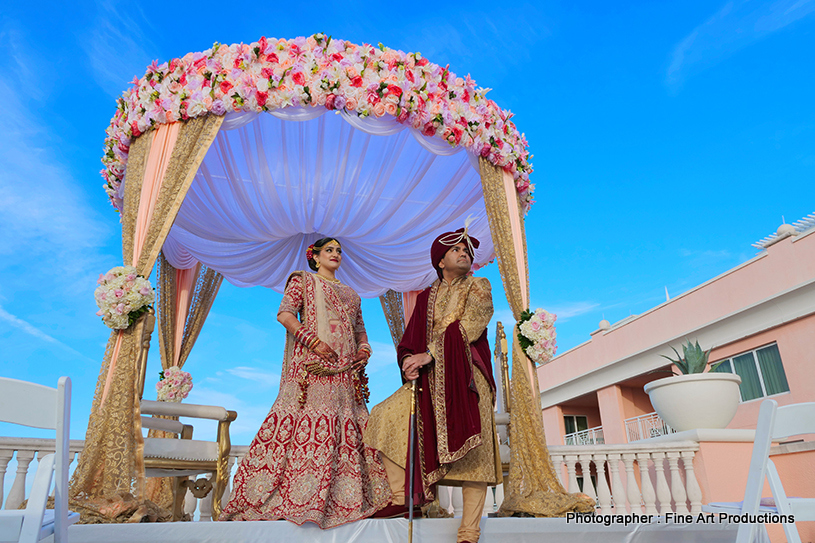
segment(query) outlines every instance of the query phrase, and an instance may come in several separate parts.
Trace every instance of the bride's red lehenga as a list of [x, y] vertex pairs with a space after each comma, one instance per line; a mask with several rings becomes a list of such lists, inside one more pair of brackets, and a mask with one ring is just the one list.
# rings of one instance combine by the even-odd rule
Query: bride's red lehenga
[[[219, 520], [272, 520], [285, 519], [300, 525], [310, 521], [325, 529], [368, 517], [390, 502], [391, 493], [385, 470], [375, 450], [362, 444], [362, 433], [369, 419], [360, 381], [353, 371], [322, 377], [306, 373], [305, 364], [315, 362], [326, 365], [288, 332], [279, 395], [235, 474], [233, 493]], [[338, 354], [337, 368], [347, 365], [357, 353], [359, 344], [367, 341], [358, 294], [348, 286], [326, 280], [319, 275], [305, 272], [295, 272], [289, 279], [279, 311], [301, 316], [301, 322], [314, 332]]]

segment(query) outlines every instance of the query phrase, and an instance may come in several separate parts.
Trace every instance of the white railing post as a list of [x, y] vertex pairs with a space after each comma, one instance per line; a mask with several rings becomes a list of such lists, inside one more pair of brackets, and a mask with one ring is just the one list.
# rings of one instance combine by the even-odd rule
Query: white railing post
[[8, 464], [13, 456], [13, 450], [0, 450], [0, 507], [2, 507], [4, 499], [4, 483], [5, 475], [7, 470]]
[[633, 464], [637, 454], [631, 453], [627, 453], [622, 455], [626, 473], [626, 482], [627, 498], [630, 506], [628, 510], [629, 512], [640, 513], [642, 512], [640, 491], [639, 490], [636, 479]]
[[15, 479], [7, 497], [5, 509], [17, 509], [25, 498], [25, 482], [29, 466], [35, 455], [35, 451], [22, 450], [18, 450], [16, 455], [17, 463], [17, 469]]
[[438, 496], [440, 508], [447, 512], [452, 513], [452, 507], [451, 500], [450, 487], [444, 486], [438, 486], [437, 489]]
[[668, 452], [667, 454], [669, 462], [671, 477], [671, 492], [673, 500], [675, 504], [675, 511], [678, 513], [689, 513], [686, 501], [686, 492], [680, 476], [678, 465], [678, 461], [680, 456], [680, 452]]
[[621, 459], [621, 454], [615, 453], [608, 455], [608, 460], [611, 482], [612, 499], [613, 501], [615, 514], [622, 514], [626, 512], [626, 505], [625, 490], [620, 476], [619, 463]]
[[[184, 497], [183, 510], [185, 515], [189, 515], [189, 520], [194, 520], [195, 513], [198, 506], [198, 500], [192, 493], [190, 489], [185, 487], [183, 491], [185, 492]], [[193, 481], [195, 480], [195, 476], [188, 476], [187, 479]], [[172, 484], [176, 484], [174, 479]]]
[[693, 451], [681, 451], [681, 456], [685, 470], [685, 478], [687, 490], [687, 495], [690, 502], [690, 512], [696, 514], [701, 512], [702, 508], [702, 493], [697, 481], [693, 466], [693, 459], [695, 455]]
[[593, 457], [596, 470], [598, 503], [601, 514], [609, 514], [612, 512], [611, 503], [611, 494], [606, 477], [605, 465], [606, 459], [606, 454], [599, 453], [601, 454], [594, 454]]
[[459, 485], [455, 487], [451, 487], [451, 502], [453, 515], [456, 517], [460, 517], [463, 512], [463, 498], [462, 489]]
[[657, 515], [656, 503], [656, 497], [649, 473], [649, 462], [651, 455], [647, 452], [637, 453], [637, 460], [640, 469], [641, 487], [641, 493], [646, 515], [647, 514]]
[[566, 455], [565, 458], [568, 476], [568, 493], [575, 493], [580, 492], [576, 476], [576, 466], [575, 466], [577, 459], [577, 455]]
[[596, 502], [597, 496], [594, 485], [591, 478], [591, 462], [592, 454], [581, 454], [578, 456], [582, 473], [583, 485], [582, 492]]
[[657, 485], [656, 488], [656, 496], [659, 503], [659, 514], [664, 514], [671, 511], [671, 493], [664, 470], [665, 452], [655, 452], [651, 454], [654, 461]]
[[504, 490], [504, 486], [502, 482], [495, 487], [495, 492], [496, 512], [501, 507], [505, 497]]

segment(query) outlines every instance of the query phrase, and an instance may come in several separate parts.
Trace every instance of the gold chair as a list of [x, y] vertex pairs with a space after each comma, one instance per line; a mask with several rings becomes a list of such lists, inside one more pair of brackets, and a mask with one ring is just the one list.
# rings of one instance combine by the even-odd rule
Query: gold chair
[[[188, 487], [196, 498], [204, 498], [212, 490], [212, 519], [217, 520], [221, 512], [221, 502], [229, 477], [229, 457], [231, 446], [229, 426], [237, 417], [237, 413], [218, 406], [214, 406], [153, 401], [141, 399], [142, 427], [178, 434], [179, 438], [144, 438], [144, 461], [146, 477], [174, 477], [173, 494], [173, 521], [182, 520], [184, 498]], [[147, 356], [151, 334], [155, 324], [155, 317], [152, 313], [145, 316], [136, 326], [140, 326], [141, 348], [137, 363], [139, 370], [139, 398], [143, 396]], [[178, 421], [178, 416], [218, 421], [216, 441], [192, 440], [193, 426]], [[203, 473], [212, 473], [213, 483], [203, 477], [194, 482], [189, 479], [189, 475], [198, 475]]]

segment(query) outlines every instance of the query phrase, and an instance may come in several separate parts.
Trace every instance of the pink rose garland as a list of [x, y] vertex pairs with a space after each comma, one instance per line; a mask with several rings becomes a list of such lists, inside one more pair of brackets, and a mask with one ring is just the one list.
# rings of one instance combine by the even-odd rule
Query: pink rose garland
[[324, 107], [329, 110], [344, 108], [363, 117], [391, 115], [401, 123], [419, 129], [424, 135], [441, 137], [452, 146], [459, 145], [512, 173], [525, 213], [532, 204], [534, 187], [528, 180], [532, 169], [527, 141], [511, 120], [513, 115], [485, 96], [490, 89], [477, 88], [469, 76], [462, 78], [415, 53], [406, 53], [381, 46], [361, 45], [317, 34], [290, 40], [262, 38], [255, 43], [226, 45], [215, 43], [211, 49], [173, 59], [160, 65], [155, 60], [142, 78], [133, 80], [133, 86], [118, 99], [116, 112], [106, 132], [104, 163], [105, 190], [117, 211], [122, 209], [121, 187], [131, 141], [157, 125], [211, 114], [223, 115], [231, 111], [269, 111], [292, 106]]

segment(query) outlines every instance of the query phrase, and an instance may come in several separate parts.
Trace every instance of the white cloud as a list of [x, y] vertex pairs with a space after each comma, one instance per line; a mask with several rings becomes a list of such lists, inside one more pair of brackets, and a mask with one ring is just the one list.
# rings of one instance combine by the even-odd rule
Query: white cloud
[[244, 379], [249, 380], [259, 385], [266, 387], [275, 387], [279, 385], [280, 381], [280, 375], [276, 373], [267, 372], [258, 368], [242, 366], [225, 369], [225, 371], [231, 375]]
[[746, 0], [729, 1], [706, 21], [694, 29], [674, 47], [670, 64], [667, 70], [666, 81], [670, 87], [677, 87], [689, 76], [716, 64], [743, 48], [778, 30], [815, 12], [815, 0], [778, 0], [767, 3], [757, 3]]
[[80, 358], [93, 363], [97, 362], [80, 353], [71, 347], [53, 337], [34, 326], [28, 322], [10, 313], [0, 306], [0, 321], [3, 321], [29, 335], [46, 342], [53, 344], [70, 353]]

